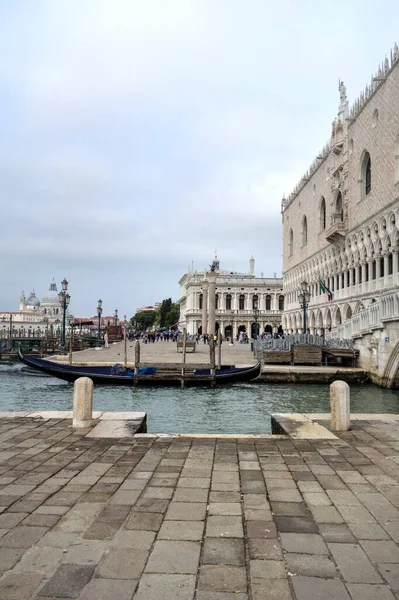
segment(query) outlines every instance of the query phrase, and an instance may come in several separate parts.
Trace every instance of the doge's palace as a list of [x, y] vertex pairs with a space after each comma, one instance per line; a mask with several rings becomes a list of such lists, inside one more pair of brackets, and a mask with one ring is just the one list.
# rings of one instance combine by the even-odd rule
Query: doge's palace
[[[368, 351], [361, 351], [361, 361], [370, 361], [370, 345], [378, 348], [379, 356], [374, 355], [375, 368], [381, 375], [387, 358], [398, 338], [392, 340], [385, 330], [383, 341], [378, 331], [384, 330], [384, 317], [391, 317], [391, 322], [399, 319], [398, 275], [399, 263], [398, 259], [399, 243], [398, 225], [399, 217], [399, 52], [396, 44], [390, 55], [379, 68], [357, 100], [350, 107], [344, 82], [339, 83], [340, 100], [338, 114], [332, 125], [331, 137], [289, 197], [282, 199], [283, 242], [283, 278], [286, 303], [283, 319], [284, 330], [288, 332], [302, 331], [303, 324], [299, 298], [301, 282], [306, 281], [310, 296], [306, 331], [331, 336], [361, 338], [367, 336]], [[374, 304], [381, 308], [381, 313], [373, 316]], [[392, 295], [391, 300], [384, 300], [388, 293]]]

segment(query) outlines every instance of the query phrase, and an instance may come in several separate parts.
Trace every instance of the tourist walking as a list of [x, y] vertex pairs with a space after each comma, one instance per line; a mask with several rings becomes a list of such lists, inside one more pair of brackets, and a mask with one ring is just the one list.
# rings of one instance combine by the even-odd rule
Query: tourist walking
[[108, 334], [106, 331], [104, 334], [104, 346], [105, 348], [109, 348], [108, 338]]

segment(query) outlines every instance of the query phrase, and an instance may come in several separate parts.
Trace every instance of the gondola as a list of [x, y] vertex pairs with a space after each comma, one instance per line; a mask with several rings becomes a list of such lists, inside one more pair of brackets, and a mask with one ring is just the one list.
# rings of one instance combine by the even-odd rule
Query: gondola
[[[176, 370], [169, 372], [159, 372], [156, 367], [144, 367], [139, 369], [139, 375], [136, 382], [133, 370], [125, 369], [120, 365], [108, 366], [77, 366], [58, 363], [26, 355], [19, 349], [18, 354], [19, 360], [29, 367], [68, 382], [73, 382], [80, 377], [88, 377], [97, 385], [112, 385], [116, 386], [127, 385], [166, 386], [181, 385], [182, 377], [180, 370], [176, 364]], [[260, 375], [260, 363], [244, 367], [232, 367], [217, 369], [214, 380], [211, 376], [210, 369], [198, 369], [184, 374], [184, 382], [186, 386], [224, 385], [252, 381]]]

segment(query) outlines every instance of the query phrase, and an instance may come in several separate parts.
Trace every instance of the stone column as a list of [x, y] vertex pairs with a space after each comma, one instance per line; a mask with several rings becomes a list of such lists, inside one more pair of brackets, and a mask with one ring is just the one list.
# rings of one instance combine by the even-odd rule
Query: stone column
[[204, 280], [202, 284], [202, 292], [203, 296], [202, 307], [202, 334], [205, 335], [207, 334], [207, 316], [208, 294], [208, 290], [209, 284], [207, 280]]
[[92, 422], [93, 389], [93, 381], [87, 377], [79, 377], [74, 383], [73, 408], [73, 427], [78, 428], [83, 428], [91, 426]]
[[380, 258], [379, 256], [375, 259], [376, 263], [376, 281], [378, 282], [381, 276], [380, 262]]
[[353, 286], [353, 270], [351, 267], [349, 270], [349, 286]]
[[388, 282], [389, 264], [389, 256], [386, 252], [386, 254], [384, 254], [384, 284], [385, 286]]
[[331, 417], [331, 429], [337, 431], [347, 431], [350, 427], [350, 390], [349, 386], [345, 381], [337, 380], [330, 385], [330, 395]]
[[209, 286], [208, 299], [209, 306], [208, 317], [208, 332], [211, 336], [215, 334], [215, 304], [216, 282], [217, 274], [214, 272], [210, 272], [208, 275]]

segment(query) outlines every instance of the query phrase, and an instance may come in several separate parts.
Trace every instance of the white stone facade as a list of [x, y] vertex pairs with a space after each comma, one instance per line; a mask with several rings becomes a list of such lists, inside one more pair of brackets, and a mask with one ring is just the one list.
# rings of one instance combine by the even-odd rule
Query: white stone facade
[[[232, 333], [235, 339], [240, 331], [245, 331], [251, 339], [256, 331], [255, 321], [257, 320], [259, 333], [267, 332], [272, 334], [281, 332], [281, 317], [284, 306], [284, 300], [282, 278], [256, 277], [254, 273], [254, 260], [251, 256], [250, 263], [250, 269], [248, 274], [216, 269], [216, 329], [220, 328], [224, 337], [230, 337]], [[202, 333], [203, 287], [206, 271], [193, 271], [185, 274], [179, 281], [180, 289], [180, 312], [179, 329], [187, 328], [188, 334]], [[253, 311], [257, 304], [257, 312]]]
[[[288, 332], [302, 331], [302, 312], [298, 301], [302, 281], [308, 282], [311, 295], [307, 316], [307, 331], [326, 334], [333, 328], [339, 327], [378, 301], [382, 293], [397, 290], [399, 282], [399, 235], [398, 231], [399, 217], [399, 53], [396, 45], [390, 57], [378, 71], [365, 91], [350, 110], [344, 85], [340, 83], [340, 104], [338, 116], [333, 123], [331, 139], [323, 149], [290, 197], [282, 200], [283, 238], [283, 275], [286, 304], [283, 319], [284, 330]], [[333, 299], [329, 301], [327, 294], [320, 291], [321, 280], [332, 293]]]

